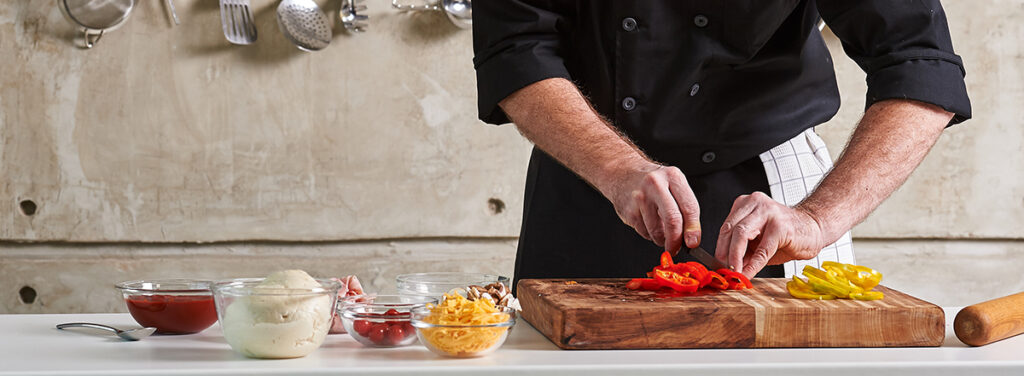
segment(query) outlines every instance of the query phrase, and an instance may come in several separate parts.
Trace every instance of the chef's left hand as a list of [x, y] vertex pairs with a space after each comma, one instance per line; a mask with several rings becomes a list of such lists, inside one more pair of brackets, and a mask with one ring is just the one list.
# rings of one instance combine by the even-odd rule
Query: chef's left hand
[[825, 245], [820, 223], [807, 211], [799, 208], [790, 208], [775, 201], [764, 193], [756, 192], [750, 195], [744, 195], [737, 198], [720, 231], [715, 254], [717, 258], [748, 277], [752, 277], [765, 266], [779, 264], [792, 260], [803, 260], [815, 257]]

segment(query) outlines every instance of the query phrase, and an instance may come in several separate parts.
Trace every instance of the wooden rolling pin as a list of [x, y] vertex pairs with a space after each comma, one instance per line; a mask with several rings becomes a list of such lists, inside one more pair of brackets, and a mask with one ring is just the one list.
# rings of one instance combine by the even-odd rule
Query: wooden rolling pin
[[971, 346], [981, 346], [1024, 333], [1024, 292], [987, 301], [963, 308], [956, 316], [954, 320], [954, 331], [957, 337], [964, 343]]

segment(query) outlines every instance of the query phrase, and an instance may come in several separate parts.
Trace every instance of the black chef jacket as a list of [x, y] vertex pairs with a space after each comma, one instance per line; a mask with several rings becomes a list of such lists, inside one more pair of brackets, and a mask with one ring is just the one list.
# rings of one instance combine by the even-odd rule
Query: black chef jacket
[[[754, 173], [757, 155], [832, 117], [839, 108], [839, 95], [831, 57], [815, 24], [822, 18], [842, 41], [845, 52], [867, 73], [867, 106], [884, 99], [905, 98], [935, 104], [955, 114], [951, 124], [970, 118], [970, 105], [963, 79], [965, 72], [960, 57], [954, 54], [944, 12], [938, 0], [575, 0], [476, 0], [474, 6], [474, 43], [480, 119], [496, 125], [510, 121], [497, 104], [514, 91], [540, 80], [557, 77], [573, 80], [598, 111], [629, 137], [654, 160], [681, 168], [692, 184], [706, 176], [713, 182], [746, 180], [742, 175]], [[584, 182], [542, 152], [534, 150], [528, 177], [523, 227], [517, 259], [516, 279], [528, 277], [637, 277], [657, 261], [657, 248], [619, 221], [612, 206]], [[736, 195], [767, 188], [767, 183], [728, 187], [694, 187], [701, 205], [705, 248], [713, 249], [718, 227], [725, 215], [707, 210], [722, 205], [726, 215]]]

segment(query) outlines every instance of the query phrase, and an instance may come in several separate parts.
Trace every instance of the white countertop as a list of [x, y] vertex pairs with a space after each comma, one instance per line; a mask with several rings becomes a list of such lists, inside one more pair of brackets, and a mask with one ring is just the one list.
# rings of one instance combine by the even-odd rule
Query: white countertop
[[[491, 375], [511, 374], [604, 375], [634, 374], [653, 375], [757, 375], [770, 374], [832, 376], [850, 375], [865, 376], [917, 374], [940, 375], [1024, 375], [1024, 335], [978, 348], [970, 348], [957, 341], [949, 324], [943, 347], [922, 348], [746, 349], [666, 350], [560, 350], [527, 323], [520, 320], [501, 349], [483, 358], [453, 359], [438, 357], [420, 345], [399, 348], [381, 349], [363, 347], [346, 334], [329, 336], [320, 350], [304, 358], [284, 360], [265, 360], [247, 359], [233, 352], [224, 340], [217, 324], [198, 335], [154, 336], [138, 342], [127, 342], [86, 333], [59, 331], [53, 327], [61, 322], [86, 321], [125, 327], [138, 327], [128, 314], [69, 314], [65, 315], [0, 315], [0, 375], [46, 374], [51, 375], [186, 375], [415, 374], [420, 375], [484, 374]], [[951, 321], [957, 309], [946, 309], [947, 322]]]

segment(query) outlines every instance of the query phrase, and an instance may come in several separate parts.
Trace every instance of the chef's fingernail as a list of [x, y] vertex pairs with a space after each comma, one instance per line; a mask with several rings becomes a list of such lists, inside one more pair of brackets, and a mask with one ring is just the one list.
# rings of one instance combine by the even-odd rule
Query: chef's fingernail
[[690, 247], [690, 245], [695, 243], [697, 242], [696, 237], [695, 235], [691, 233], [686, 235], [686, 240], [685, 240], [687, 247]]

